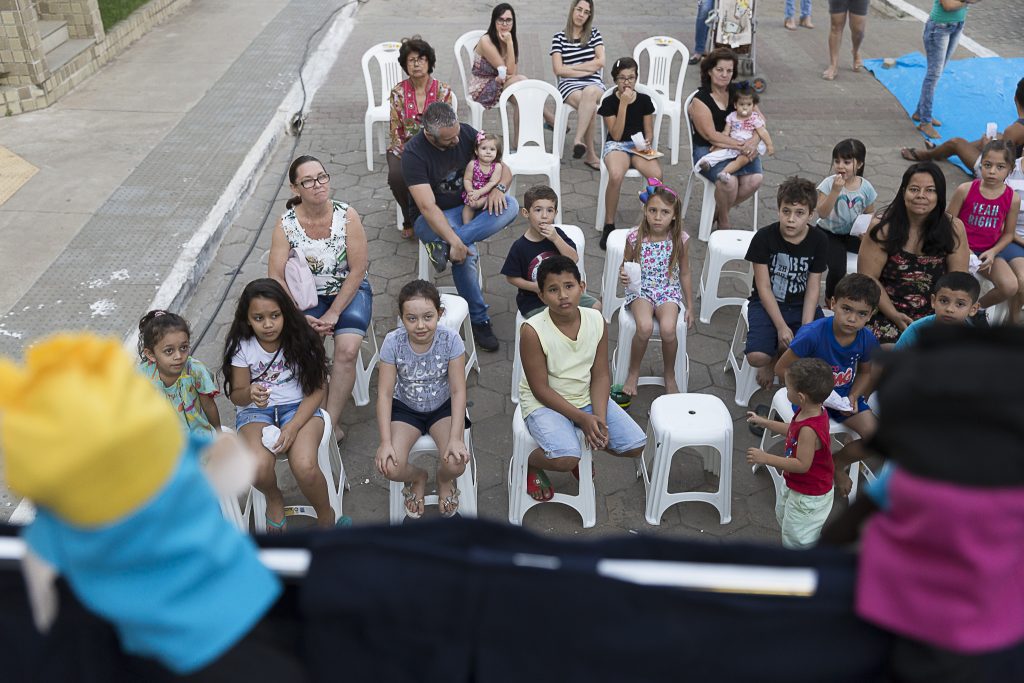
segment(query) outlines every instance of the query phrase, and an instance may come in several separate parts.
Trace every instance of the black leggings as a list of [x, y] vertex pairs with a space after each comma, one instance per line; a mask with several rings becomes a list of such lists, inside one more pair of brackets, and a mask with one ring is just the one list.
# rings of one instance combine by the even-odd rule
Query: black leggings
[[403, 175], [401, 158], [389, 152], [386, 155], [388, 167], [388, 174], [387, 181], [394, 197], [401, 209], [403, 218], [403, 227], [411, 227], [412, 223], [409, 216], [409, 208], [410, 194]]
[[828, 270], [826, 280], [826, 299], [831, 299], [834, 294], [836, 285], [847, 273], [847, 253], [858, 253], [860, 246], [860, 236], [842, 235], [837, 235], [825, 230], [824, 232], [828, 238], [827, 264]]

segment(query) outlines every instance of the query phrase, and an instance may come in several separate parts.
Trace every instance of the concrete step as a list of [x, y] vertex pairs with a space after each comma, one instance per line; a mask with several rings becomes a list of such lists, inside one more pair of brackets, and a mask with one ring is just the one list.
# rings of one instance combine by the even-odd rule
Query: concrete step
[[51, 51], [46, 53], [46, 64], [51, 73], [56, 71], [64, 65], [95, 44], [94, 39], [72, 39], [63, 43], [58, 47]]
[[70, 39], [67, 28], [67, 22], [60, 20], [41, 20], [37, 22], [40, 35], [43, 53], [48, 53], [54, 50]]

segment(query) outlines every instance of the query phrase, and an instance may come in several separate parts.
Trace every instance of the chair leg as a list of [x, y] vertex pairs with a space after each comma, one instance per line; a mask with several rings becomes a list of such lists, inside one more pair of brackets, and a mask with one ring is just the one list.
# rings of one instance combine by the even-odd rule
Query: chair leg
[[602, 161], [600, 164], [601, 167], [596, 211], [595, 228], [598, 232], [602, 231], [606, 221], [605, 210], [605, 195], [607, 191], [608, 181], [608, 173]]
[[364, 123], [365, 132], [365, 138], [366, 160], [368, 171], [373, 172], [374, 168], [373, 153], [373, 123], [368, 121]]
[[705, 183], [704, 188], [699, 229], [699, 240], [706, 242], [710, 237], [714, 216], [716, 209], [716, 201], [714, 195], [715, 189], [713, 183]]

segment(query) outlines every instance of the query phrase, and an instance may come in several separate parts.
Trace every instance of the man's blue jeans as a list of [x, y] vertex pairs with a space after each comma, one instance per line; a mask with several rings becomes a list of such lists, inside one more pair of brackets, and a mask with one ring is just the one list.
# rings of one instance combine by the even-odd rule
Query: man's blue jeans
[[714, 0], [698, 0], [698, 6], [695, 30], [695, 40], [694, 53], [699, 54], [706, 54], [707, 50], [707, 40], [709, 29], [706, 23], [708, 16], [714, 5]]
[[964, 22], [944, 23], [937, 23], [930, 20], [926, 23], [923, 35], [924, 46], [927, 59], [927, 71], [924, 79], [918, 104], [915, 113], [923, 124], [932, 121], [933, 98], [936, 86], [948, 60], [952, 57], [963, 31]]
[[[487, 308], [478, 282], [478, 251], [474, 245], [497, 233], [512, 222], [519, 212], [519, 207], [514, 197], [506, 194], [507, 207], [504, 212], [498, 215], [490, 215], [486, 209], [481, 210], [471, 222], [466, 224], [462, 224], [462, 209], [461, 205], [443, 211], [448, 222], [458, 236], [469, 249], [470, 254], [462, 264], [451, 263], [453, 279], [459, 295], [467, 301], [471, 322], [480, 324], [488, 322]], [[443, 242], [440, 236], [433, 232], [424, 217], [420, 215], [414, 222], [414, 233], [421, 242]]]
[[[811, 16], [812, 10], [812, 4], [811, 0], [801, 0], [800, 5], [800, 14], [801, 18]], [[785, 0], [784, 11], [784, 17], [788, 19], [794, 17], [795, 11], [795, 0]]]

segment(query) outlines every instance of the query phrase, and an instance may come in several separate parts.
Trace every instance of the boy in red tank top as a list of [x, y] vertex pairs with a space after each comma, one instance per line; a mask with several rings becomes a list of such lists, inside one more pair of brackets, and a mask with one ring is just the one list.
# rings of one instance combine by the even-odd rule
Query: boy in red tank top
[[834, 382], [832, 369], [825, 361], [815, 358], [800, 358], [792, 363], [785, 373], [788, 401], [799, 406], [790, 425], [780, 421], [770, 421], [750, 411], [747, 422], [786, 436], [785, 456], [775, 456], [753, 446], [747, 451], [747, 462], [775, 467], [783, 471], [786, 487], [776, 501], [776, 514], [781, 530], [783, 546], [789, 548], [806, 548], [815, 545], [832, 507], [834, 466], [830, 447], [829, 418], [822, 404], [833, 390]]

